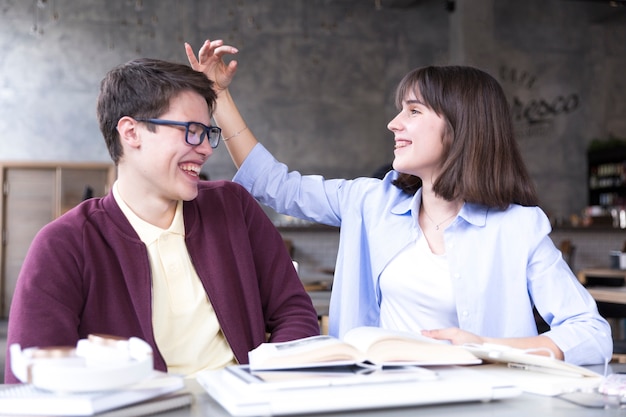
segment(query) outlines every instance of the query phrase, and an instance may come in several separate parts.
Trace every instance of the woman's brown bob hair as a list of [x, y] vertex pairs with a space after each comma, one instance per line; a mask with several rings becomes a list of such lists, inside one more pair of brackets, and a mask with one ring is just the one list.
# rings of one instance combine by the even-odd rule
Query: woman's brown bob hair
[[[414, 69], [404, 77], [398, 86], [395, 99], [397, 107], [402, 108], [402, 103], [410, 93], [422, 99], [425, 104], [446, 121], [447, 128], [443, 138], [444, 156], [441, 173], [434, 183], [434, 192], [447, 200], [462, 199], [463, 201], [503, 209], [514, 203], [526, 206], [537, 206], [538, 200], [534, 187], [520, 154], [514, 135], [508, 102], [500, 85], [494, 78], [482, 71], [471, 67], [457, 66], [431, 66]], [[421, 179], [409, 174], [400, 174], [394, 184], [406, 192], [413, 195], [421, 185]]]

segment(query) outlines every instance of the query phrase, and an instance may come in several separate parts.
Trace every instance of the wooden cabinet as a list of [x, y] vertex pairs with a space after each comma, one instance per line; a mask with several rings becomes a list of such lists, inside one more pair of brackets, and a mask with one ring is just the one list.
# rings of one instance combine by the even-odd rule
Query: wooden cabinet
[[2, 241], [0, 247], [0, 312], [2, 317], [7, 318], [17, 278], [26, 253], [35, 234], [46, 224], [87, 198], [106, 195], [115, 179], [115, 168], [113, 164], [97, 163], [34, 163], [0, 162], [0, 184], [2, 184], [2, 198], [0, 206], [0, 226]]

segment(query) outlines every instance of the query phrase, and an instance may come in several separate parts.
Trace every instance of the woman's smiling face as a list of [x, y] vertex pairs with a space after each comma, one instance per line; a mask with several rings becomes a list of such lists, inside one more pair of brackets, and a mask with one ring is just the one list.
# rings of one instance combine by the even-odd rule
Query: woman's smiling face
[[425, 104], [419, 95], [411, 91], [403, 100], [400, 112], [388, 124], [388, 129], [394, 133], [395, 146], [393, 168], [400, 172], [417, 176], [423, 180], [430, 182], [435, 180], [441, 168], [444, 151], [444, 139], [446, 121], [433, 110]]

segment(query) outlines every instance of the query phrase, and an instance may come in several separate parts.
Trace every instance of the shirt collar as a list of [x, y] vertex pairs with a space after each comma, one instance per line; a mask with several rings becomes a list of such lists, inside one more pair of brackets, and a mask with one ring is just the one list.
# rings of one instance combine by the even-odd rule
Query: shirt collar
[[[470, 203], [465, 203], [459, 212], [459, 216], [467, 222], [476, 226], [485, 226], [486, 222], [487, 214], [489, 210], [488, 206]], [[391, 210], [392, 214], [400, 215], [411, 214], [416, 216], [419, 211], [421, 200], [422, 189], [420, 188], [412, 198], [405, 198], [399, 199], [396, 203], [392, 205]], [[413, 212], [413, 208], [415, 208], [415, 212]]]
[[184, 236], [183, 206], [182, 201], [178, 201], [174, 218], [168, 229], [163, 229], [149, 223], [137, 216], [125, 202], [120, 195], [116, 181], [113, 186], [113, 195], [116, 202], [125, 216], [144, 244], [149, 245], [158, 239], [164, 233], [176, 234]]

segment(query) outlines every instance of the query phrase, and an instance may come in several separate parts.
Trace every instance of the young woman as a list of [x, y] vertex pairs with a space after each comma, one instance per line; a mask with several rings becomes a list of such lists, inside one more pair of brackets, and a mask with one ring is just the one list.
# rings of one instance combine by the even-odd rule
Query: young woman
[[[340, 241], [331, 300], [329, 333], [339, 337], [354, 326], [371, 325], [417, 332], [454, 343], [497, 343], [547, 354], [577, 364], [605, 363], [613, 354], [609, 323], [599, 315], [594, 300], [578, 281], [549, 237], [550, 223], [542, 210], [516, 145], [507, 100], [497, 80], [477, 69], [459, 66], [418, 68], [407, 74], [398, 86], [396, 100], [400, 112], [387, 126], [394, 135], [394, 169], [382, 179], [328, 180], [318, 176], [303, 176], [275, 160], [249, 130], [227, 89], [238, 67], [235, 60], [226, 65], [221, 57], [238, 52], [236, 48], [207, 40], [196, 55], [188, 44], [186, 50], [191, 65], [215, 81], [218, 95], [215, 119], [223, 129], [228, 150], [239, 170], [234, 179], [248, 189], [258, 200], [281, 213], [340, 227]], [[533, 307], [537, 309], [551, 329], [538, 336]]]

